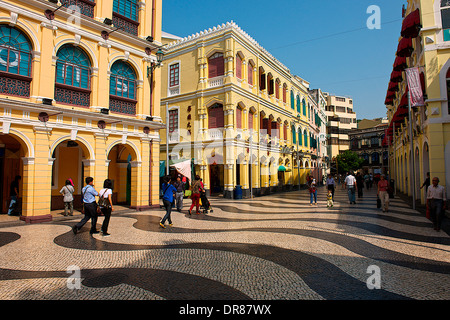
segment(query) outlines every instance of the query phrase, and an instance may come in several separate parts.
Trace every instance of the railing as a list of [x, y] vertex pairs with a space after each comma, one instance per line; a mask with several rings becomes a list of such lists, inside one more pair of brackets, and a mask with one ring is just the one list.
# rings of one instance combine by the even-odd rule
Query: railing
[[129, 99], [113, 96], [110, 95], [109, 109], [111, 112], [115, 112], [127, 115], [135, 115], [136, 113], [136, 107], [137, 101]]
[[31, 78], [27, 79], [17, 76], [9, 76], [0, 74], [0, 94], [5, 94], [24, 97], [30, 97], [30, 86]]
[[138, 30], [139, 22], [135, 21], [134, 21], [115, 12], [113, 14], [113, 24], [115, 28], [120, 27], [122, 27], [122, 30], [133, 35], [137, 36], [138, 34]]
[[89, 17], [94, 18], [94, 13], [95, 1], [85, 0], [64, 0], [62, 5], [67, 8], [71, 7], [72, 6], [76, 6], [81, 14], [82, 14]]
[[169, 88], [169, 96], [172, 96], [177, 95], [181, 92], [180, 91], [179, 87], [175, 87], [173, 88]]
[[212, 129], [207, 129], [206, 134], [206, 140], [222, 140], [223, 138], [223, 136], [224, 128], [216, 128]]
[[217, 77], [209, 79], [208, 80], [208, 88], [218, 87], [223, 85], [224, 82], [223, 77], [222, 75], [221, 77]]
[[77, 106], [88, 107], [90, 106], [90, 90], [86, 89], [74, 88], [69, 87], [61, 84], [55, 83], [55, 101], [65, 104], [73, 105]]

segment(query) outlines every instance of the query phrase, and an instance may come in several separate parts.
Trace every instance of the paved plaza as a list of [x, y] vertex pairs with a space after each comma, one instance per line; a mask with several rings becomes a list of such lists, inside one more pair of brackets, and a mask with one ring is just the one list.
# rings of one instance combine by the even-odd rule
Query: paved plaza
[[[317, 206], [309, 206], [309, 194], [306, 190], [275, 194], [254, 199], [234, 200], [210, 198], [214, 209], [212, 213], [188, 216], [187, 211], [190, 200], [186, 198], [182, 212], [172, 212], [173, 226], [163, 229], [158, 225], [164, 210], [140, 212], [130, 211], [113, 214], [109, 228], [110, 236], [89, 235], [89, 222], [76, 236], [70, 228], [80, 220], [80, 216], [61, 219], [48, 223], [28, 225], [0, 225], [0, 299], [105, 300], [116, 299], [189, 300], [321, 300], [450, 299], [450, 238], [444, 231], [436, 232], [429, 221], [419, 213], [411, 209], [399, 198], [391, 199], [391, 208], [387, 214], [376, 208], [376, 194], [374, 190], [368, 192], [355, 204], [349, 205], [345, 190], [337, 189], [334, 208], [326, 208], [325, 190], [320, 187]], [[98, 230], [103, 219], [99, 217]]]

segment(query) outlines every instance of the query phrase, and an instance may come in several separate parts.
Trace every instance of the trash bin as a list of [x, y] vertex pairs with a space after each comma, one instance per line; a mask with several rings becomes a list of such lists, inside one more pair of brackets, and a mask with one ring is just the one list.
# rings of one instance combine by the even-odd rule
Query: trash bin
[[238, 185], [235, 187], [234, 194], [234, 198], [237, 199], [242, 199], [243, 197], [242, 186]]

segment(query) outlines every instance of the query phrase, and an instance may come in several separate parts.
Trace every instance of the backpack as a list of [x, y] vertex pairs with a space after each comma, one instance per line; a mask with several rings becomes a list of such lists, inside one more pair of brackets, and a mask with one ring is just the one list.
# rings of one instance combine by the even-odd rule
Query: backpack
[[108, 189], [106, 189], [103, 193], [103, 194], [99, 196], [98, 205], [101, 208], [110, 208], [111, 206], [109, 199], [110, 198], [104, 198], [103, 196], [106, 191], [108, 191]]

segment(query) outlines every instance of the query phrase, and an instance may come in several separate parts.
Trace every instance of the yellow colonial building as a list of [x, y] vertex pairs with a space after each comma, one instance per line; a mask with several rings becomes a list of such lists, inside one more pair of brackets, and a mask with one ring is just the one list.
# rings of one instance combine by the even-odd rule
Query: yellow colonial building
[[51, 220], [50, 210], [62, 208], [63, 202], [59, 191], [69, 177], [75, 183], [75, 206], [79, 205], [85, 177], [92, 176], [97, 190], [102, 187], [104, 179], [109, 178], [114, 181], [114, 201], [139, 209], [159, 205], [159, 130], [162, 126], [160, 115], [160, 73], [156, 53], [161, 44], [161, 0], [71, 0], [62, 2], [38, 0], [0, 0], [0, 171], [1, 181], [0, 190], [1, 212], [6, 213], [9, 201], [9, 186], [15, 175], [21, 175], [19, 196], [21, 200], [22, 219], [29, 222]]
[[[415, 192], [416, 198], [425, 203], [425, 188], [419, 190], [426, 177], [426, 173], [430, 172], [431, 177], [439, 177], [441, 185], [446, 186], [448, 195], [450, 190], [450, 106], [448, 101], [450, 90], [450, 1], [410, 0], [407, 6], [403, 11], [403, 25], [386, 98], [387, 112], [390, 123], [388, 131], [390, 146], [390, 161], [391, 174], [396, 180], [397, 189], [410, 196]], [[425, 99], [425, 106], [414, 107], [411, 112], [412, 132], [409, 133], [408, 90], [404, 69], [413, 67], [419, 67], [421, 84]], [[411, 151], [411, 139], [413, 147]]]
[[325, 135], [326, 129], [325, 100], [320, 90], [310, 91], [308, 81], [292, 74], [290, 70], [262, 47], [249, 35], [232, 21], [184, 38], [168, 35], [162, 38], [167, 50], [162, 71], [161, 116], [169, 129], [161, 131], [161, 160], [167, 162], [191, 160], [194, 173], [200, 175], [208, 192], [231, 198], [236, 187], [242, 189], [243, 197], [262, 195], [279, 190], [289, 190], [305, 183], [307, 173], [320, 180], [326, 159]]

